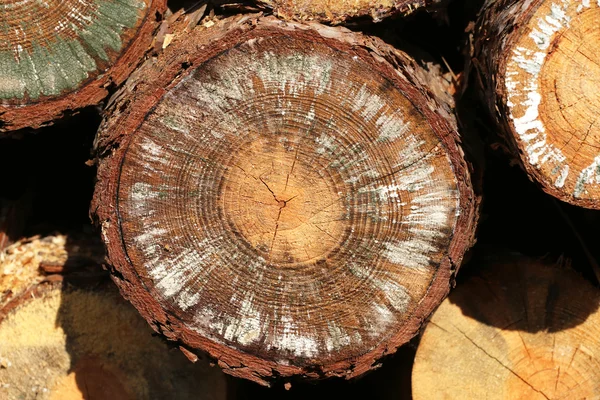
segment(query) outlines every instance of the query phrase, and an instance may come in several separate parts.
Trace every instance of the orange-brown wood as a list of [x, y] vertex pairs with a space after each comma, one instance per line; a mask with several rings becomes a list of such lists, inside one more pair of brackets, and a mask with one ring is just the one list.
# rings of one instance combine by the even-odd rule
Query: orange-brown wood
[[272, 8], [275, 14], [282, 18], [302, 20], [313, 20], [334, 23], [334, 24], [343, 22], [349, 19], [361, 17], [371, 17], [375, 22], [379, 21], [383, 18], [393, 14], [401, 14], [405, 15], [423, 7], [433, 7], [438, 6], [443, 2], [439, 0], [325, 0], [260, 0], [259, 4]]

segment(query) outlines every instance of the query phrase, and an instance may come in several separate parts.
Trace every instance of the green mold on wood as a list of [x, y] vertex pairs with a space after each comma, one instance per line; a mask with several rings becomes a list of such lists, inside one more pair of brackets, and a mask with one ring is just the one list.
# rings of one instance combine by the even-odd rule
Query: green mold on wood
[[77, 2], [49, 0], [24, 1], [0, 0], [0, 37], [5, 45], [0, 45], [0, 100], [5, 103], [20, 104], [38, 101], [44, 97], [54, 97], [76, 90], [84, 83], [112, 65], [133, 35], [132, 31], [144, 18], [148, 9], [146, 3], [140, 0], [81, 0]]

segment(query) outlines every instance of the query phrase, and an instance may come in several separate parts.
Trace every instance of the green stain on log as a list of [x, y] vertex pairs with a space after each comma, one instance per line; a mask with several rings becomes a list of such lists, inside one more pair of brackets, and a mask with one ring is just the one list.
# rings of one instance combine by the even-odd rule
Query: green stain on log
[[[78, 89], [83, 82], [98, 71], [98, 61], [111, 64], [124, 45], [121, 37], [125, 30], [133, 28], [144, 15], [145, 3], [138, 0], [96, 0], [91, 3], [90, 11], [87, 15], [75, 14], [59, 19], [66, 28], [75, 34], [75, 38], [63, 35], [52, 26], [46, 33], [45, 39], [34, 42], [30, 47], [23, 49], [20, 44], [10, 43], [13, 49], [0, 51], [0, 100], [20, 100], [26, 97], [35, 100], [43, 96], [57, 96]], [[0, 16], [0, 36], [6, 38], [15, 37], [8, 24]], [[47, 9], [40, 7], [35, 11], [50, 14]], [[21, 23], [20, 30], [27, 33], [27, 26]], [[28, 25], [30, 30], [40, 29], [39, 26]]]

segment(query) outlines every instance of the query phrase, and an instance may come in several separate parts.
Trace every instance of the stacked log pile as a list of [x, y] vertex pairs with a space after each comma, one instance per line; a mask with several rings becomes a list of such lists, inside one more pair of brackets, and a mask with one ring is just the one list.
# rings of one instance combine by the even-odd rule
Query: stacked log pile
[[[78, 182], [52, 190], [0, 188], [0, 398], [95, 399], [229, 398], [280, 397], [283, 393], [236, 390], [245, 381], [302, 392], [303, 382], [375, 376], [377, 398], [594, 398], [600, 396], [594, 369], [597, 351], [595, 320], [600, 299], [594, 278], [600, 275], [591, 229], [580, 235], [577, 217], [595, 218], [598, 207], [597, 94], [600, 59], [594, 45], [600, 38], [600, 5], [584, 0], [483, 0], [478, 14], [457, 18], [464, 1], [322, 1], [192, 2], [179, 9], [163, 0], [0, 1], [0, 144], [62, 127], [86, 106], [95, 106], [102, 120], [95, 133], [82, 128], [82, 144], [91, 155], [84, 168], [96, 168], [95, 193], [80, 197], [90, 204], [90, 224], [56, 222], [40, 204], [45, 196], [69, 196], [84, 191]], [[533, 185], [515, 180], [515, 194], [533, 193], [541, 206], [525, 210], [535, 216], [552, 206], [547, 225], [530, 227], [526, 216], [515, 223], [499, 220], [498, 202], [487, 200], [497, 182], [489, 179], [498, 164], [507, 165], [510, 156]], [[443, 26], [416, 50], [401, 32], [426, 20]], [[378, 375], [401, 346], [397, 384], [382, 382], [394, 376], [393, 367]], [[511, 235], [526, 238], [517, 246], [528, 258], [503, 249]], [[564, 239], [564, 249], [539, 244], [556, 230]], [[18, 176], [21, 154], [0, 164]], [[458, 31], [454, 48], [433, 36]], [[474, 260], [462, 267], [476, 241], [480, 218], [483, 244], [473, 247]], [[349, 29], [359, 27], [381, 34], [381, 38]], [[483, 158], [490, 158], [491, 174], [484, 175]]]

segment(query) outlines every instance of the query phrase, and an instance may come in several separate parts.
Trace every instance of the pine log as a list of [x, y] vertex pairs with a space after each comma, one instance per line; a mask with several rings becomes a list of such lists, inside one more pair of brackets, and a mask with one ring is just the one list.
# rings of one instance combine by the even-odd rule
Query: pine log
[[600, 291], [571, 269], [514, 255], [491, 261], [484, 265], [476, 275], [457, 287], [432, 316], [419, 345], [413, 369], [413, 396], [415, 400], [426, 399], [590, 399], [600, 397], [600, 344], [597, 339], [600, 334]]
[[66, 112], [98, 103], [108, 95], [108, 88], [122, 83], [140, 62], [152, 41], [154, 32], [166, 7], [166, 0], [66, 0], [32, 1], [2, 0], [0, 4], [0, 133], [27, 127], [37, 128], [56, 119]]
[[531, 179], [541, 185], [543, 190], [561, 200], [580, 206], [600, 209], [600, 134], [598, 81], [600, 77], [600, 52], [596, 50], [600, 44], [600, 7], [597, 2], [568, 0], [559, 2], [547, 0], [520, 1], [514, 0], [488, 1], [480, 15], [475, 34], [475, 49], [474, 60], [484, 100], [512, 150]]
[[273, 9], [273, 12], [281, 18], [300, 20], [312, 20], [336, 24], [341, 23], [353, 18], [364, 17], [370, 17], [376, 22], [384, 18], [393, 14], [398, 14], [407, 15], [418, 9], [425, 7], [431, 8], [443, 2], [441, 0], [328, 0], [259, 0], [258, 3]]
[[406, 55], [379, 41], [341, 28], [281, 21], [272, 17], [243, 16], [222, 21], [208, 29], [201, 27], [172, 41], [162, 55], [137, 71], [113, 100], [97, 137], [99, 170], [92, 210], [100, 222], [115, 282], [150, 324], [167, 338], [183, 342], [190, 352], [207, 351], [230, 374], [266, 384], [275, 377], [354, 377], [376, 366], [376, 361], [413, 337], [424, 319], [446, 295], [466, 249], [473, 243], [477, 204], [449, 105], [432, 94], [444, 95], [439, 81]]
[[[103, 251], [94, 254], [98, 247], [86, 247], [84, 243], [74, 244], [71, 238], [60, 235], [35, 239], [12, 245], [0, 254], [0, 291], [11, 294], [0, 301], [0, 398], [9, 400], [16, 399], [80, 400], [87, 399], [141, 400], [146, 399], [223, 399], [227, 398], [224, 374], [204, 361], [192, 365], [180, 351], [170, 350], [165, 342], [152, 335], [152, 331], [138, 314], [119, 294], [106, 275], [90, 274], [86, 267], [93, 266], [96, 273], [100, 267], [94, 260], [102, 257]], [[73, 259], [85, 259], [92, 264], [82, 265], [74, 271]], [[70, 265], [71, 270], [66, 271], [62, 268]]]

